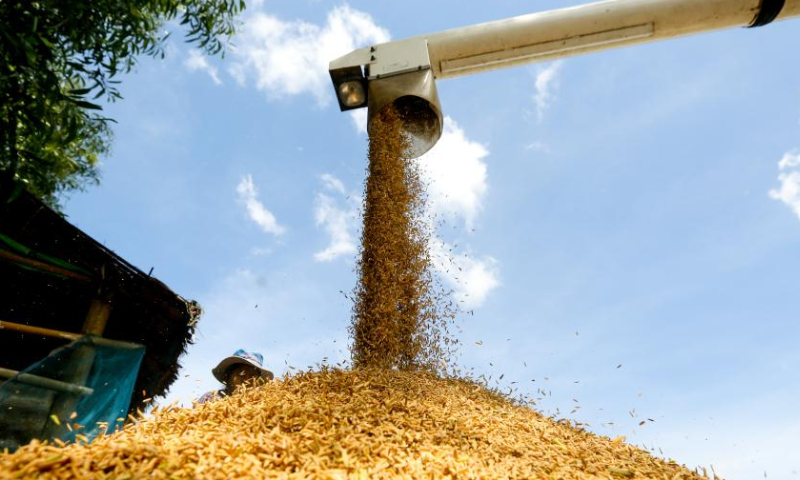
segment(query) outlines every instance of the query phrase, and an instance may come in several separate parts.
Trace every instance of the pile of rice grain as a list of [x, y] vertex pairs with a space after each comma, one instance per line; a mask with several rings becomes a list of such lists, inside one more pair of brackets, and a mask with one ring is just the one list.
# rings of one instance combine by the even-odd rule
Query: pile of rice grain
[[196, 408], [161, 410], [117, 433], [99, 438], [90, 444], [61, 447], [34, 442], [11, 454], [0, 454], [0, 478], [75, 479], [128, 479], [151, 478], [176, 479], [384, 479], [405, 478], [497, 479], [518, 478], [549, 479], [642, 479], [679, 480], [704, 478], [676, 464], [653, 458], [649, 453], [619, 441], [595, 435], [545, 417], [526, 407], [517, 405], [474, 384], [458, 380], [445, 380], [426, 373], [372, 370], [348, 371], [331, 370], [288, 377]]

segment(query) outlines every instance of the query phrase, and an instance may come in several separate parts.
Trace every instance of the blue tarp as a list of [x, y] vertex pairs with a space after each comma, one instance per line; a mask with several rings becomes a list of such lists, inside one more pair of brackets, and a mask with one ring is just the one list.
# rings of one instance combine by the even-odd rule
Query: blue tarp
[[[0, 385], [0, 450], [7, 448], [12, 451], [34, 439], [51, 440], [56, 438], [66, 442], [73, 442], [81, 435], [89, 440], [106, 431], [111, 432], [122, 425], [127, 414], [134, 386], [145, 350], [144, 346], [133, 344], [108, 344], [91, 336], [87, 336], [53, 352], [46, 358], [34, 364]], [[53, 380], [64, 383], [60, 385], [42, 379]], [[72, 385], [64, 392], [63, 384]]]

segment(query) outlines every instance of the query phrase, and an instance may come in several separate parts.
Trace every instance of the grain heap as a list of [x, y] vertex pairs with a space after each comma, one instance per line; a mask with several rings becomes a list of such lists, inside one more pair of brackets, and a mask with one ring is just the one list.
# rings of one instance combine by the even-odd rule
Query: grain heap
[[433, 274], [428, 248], [431, 232], [430, 222], [425, 217], [426, 187], [421, 179], [418, 166], [407, 154], [409, 141], [403, 131], [403, 111], [389, 105], [370, 122], [369, 164], [366, 178], [364, 202], [364, 223], [361, 240], [361, 256], [357, 265], [358, 281], [354, 294], [353, 318], [351, 328], [353, 367], [412, 369], [442, 372], [447, 369], [449, 357], [456, 342], [448, 332], [455, 310]]
[[304, 373], [256, 387], [244, 387], [235, 395], [188, 409], [176, 408], [156, 409], [149, 418], [135, 419], [121, 431], [85, 444], [55, 445], [35, 441], [12, 454], [0, 454], [0, 479], [74, 479], [133, 480], [141, 478], [168, 479], [411, 479], [434, 478], [493, 479], [519, 478], [554, 479], [607, 479], [630, 478], [680, 480], [704, 478], [676, 464], [665, 462], [620, 441], [595, 435], [551, 419], [469, 381], [434, 375], [445, 370], [451, 347], [448, 326], [453, 312], [433, 278], [427, 247], [430, 232], [424, 219], [424, 188], [415, 165], [406, 157], [407, 141], [401, 131], [398, 112], [388, 108], [371, 129], [369, 170], [365, 190], [365, 216], [352, 325], [354, 371], [328, 370]]
[[205, 479], [330, 479], [435, 478], [638, 479], [679, 480], [703, 478], [681, 466], [656, 459], [643, 450], [545, 418], [527, 407], [516, 405], [470, 382], [441, 378], [422, 372], [366, 370], [306, 373], [242, 391], [237, 395], [188, 409], [163, 409], [115, 434], [102, 437], [88, 445], [74, 444], [63, 447], [33, 443], [12, 454], [0, 454], [0, 478], [51, 479], [136, 479], [140, 478]]

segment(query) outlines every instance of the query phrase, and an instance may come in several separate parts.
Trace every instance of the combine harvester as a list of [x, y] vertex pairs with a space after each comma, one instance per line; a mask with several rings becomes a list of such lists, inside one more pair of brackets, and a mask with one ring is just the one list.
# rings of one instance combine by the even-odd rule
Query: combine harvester
[[368, 129], [372, 120], [387, 104], [394, 103], [403, 118], [404, 130], [411, 140], [411, 157], [418, 157], [432, 148], [441, 136], [443, 117], [436, 86], [436, 80], [625, 46], [735, 27], [761, 27], [775, 21], [800, 16], [800, 0], [612, 0], [532, 14], [394, 41], [356, 50], [331, 62], [329, 69], [341, 111], [368, 107]]

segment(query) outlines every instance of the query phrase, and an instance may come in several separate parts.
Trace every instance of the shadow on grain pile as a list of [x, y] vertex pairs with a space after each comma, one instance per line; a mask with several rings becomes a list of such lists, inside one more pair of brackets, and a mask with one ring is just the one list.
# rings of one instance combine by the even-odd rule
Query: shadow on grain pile
[[657, 459], [644, 450], [578, 429], [565, 422], [557, 422], [468, 381], [441, 378], [429, 373], [366, 369], [353, 371], [329, 370], [305, 373], [241, 391], [236, 395], [189, 409], [174, 408], [154, 411], [152, 417], [130, 425], [116, 434], [99, 438], [89, 445], [72, 444], [62, 448], [36, 443], [23, 447], [13, 454], [0, 456], [0, 478], [81, 479], [193, 478], [214, 479], [311, 478], [315, 479], [466, 478], [607, 479], [630, 478], [674, 480], [704, 478], [676, 464]]

